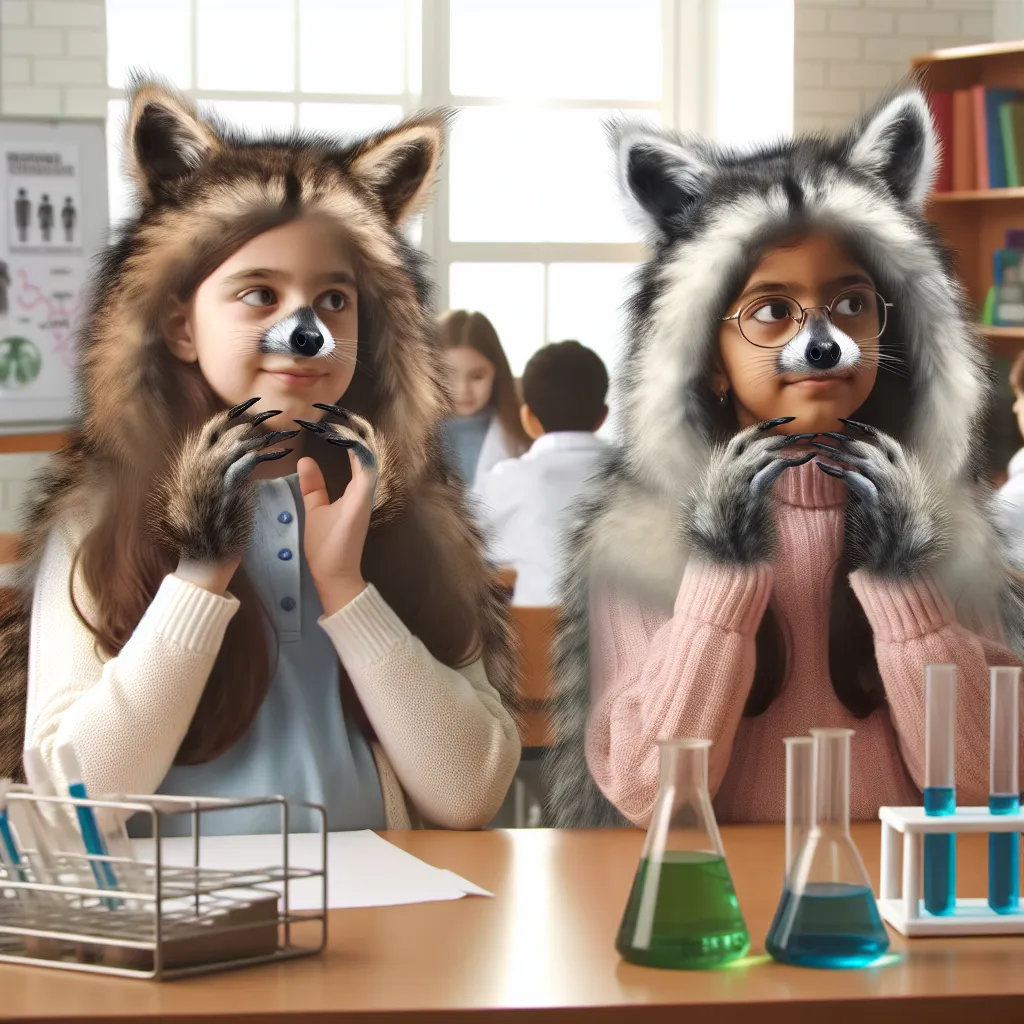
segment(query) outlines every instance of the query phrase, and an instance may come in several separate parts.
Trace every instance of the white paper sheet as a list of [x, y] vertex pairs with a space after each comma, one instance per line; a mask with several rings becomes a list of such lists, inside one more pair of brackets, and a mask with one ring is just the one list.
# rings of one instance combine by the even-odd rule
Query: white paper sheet
[[[383, 906], [452, 900], [468, 895], [493, 896], [493, 894], [447, 870], [435, 868], [393, 845], [370, 830], [328, 834], [328, 908], [333, 909]], [[213, 836], [201, 839], [201, 867], [226, 870], [252, 870], [279, 865], [281, 861], [281, 838], [277, 835]], [[289, 839], [289, 858], [292, 866], [317, 869], [320, 865], [319, 835], [294, 833]], [[321, 879], [309, 879], [290, 883], [291, 910], [317, 909], [320, 899]], [[188, 838], [163, 839], [162, 858], [167, 865], [186, 866], [192, 864], [192, 840]], [[134, 840], [133, 844], [137, 858], [153, 860], [153, 840]]]

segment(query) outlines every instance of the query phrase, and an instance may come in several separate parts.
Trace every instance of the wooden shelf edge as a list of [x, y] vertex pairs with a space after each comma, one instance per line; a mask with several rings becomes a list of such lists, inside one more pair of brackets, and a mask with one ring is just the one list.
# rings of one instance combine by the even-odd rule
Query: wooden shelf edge
[[1011, 54], [1024, 53], [1024, 41], [1018, 40], [958, 47], [943, 49], [915, 56], [911, 60], [911, 67], [915, 69], [932, 64], [959, 60]]
[[942, 203], [988, 201], [1001, 201], [1024, 200], [1024, 187], [1005, 187], [993, 189], [934, 192], [929, 196], [929, 202]]

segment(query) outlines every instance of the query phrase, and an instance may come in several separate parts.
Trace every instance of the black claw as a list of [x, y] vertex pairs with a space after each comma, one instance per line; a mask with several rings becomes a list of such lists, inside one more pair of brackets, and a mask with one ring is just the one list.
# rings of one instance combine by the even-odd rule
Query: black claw
[[265, 447], [276, 442], [292, 438], [298, 435], [301, 432], [297, 430], [289, 430], [285, 431], [274, 431], [265, 435], [260, 446]]
[[816, 441], [812, 443], [813, 447], [817, 448], [827, 453], [831, 456], [837, 456], [842, 457], [843, 453], [838, 449], [832, 446]]
[[843, 470], [832, 466], [819, 461], [816, 465], [820, 470], [828, 475], [838, 478], [843, 478], [847, 473]]
[[876, 432], [875, 428], [854, 420], [846, 418], [839, 418], [840, 422], [859, 430], [869, 436], [874, 436]]
[[820, 436], [825, 436], [833, 439], [841, 443], [846, 443], [851, 439], [846, 435], [833, 432], [822, 432]]
[[314, 403], [313, 407], [332, 414], [340, 418], [347, 419], [349, 418], [349, 414], [343, 409], [338, 406], [320, 403]]
[[228, 418], [232, 419], [240, 415], [262, 399], [255, 397], [232, 408], [228, 413]]
[[815, 458], [817, 453], [811, 452], [799, 458], [780, 460], [790, 467], [797, 467], [805, 464]]
[[355, 448], [359, 443], [358, 441], [342, 438], [333, 434], [329, 434], [324, 438], [330, 444], [347, 449]]
[[760, 431], [764, 431], [785, 424], [792, 422], [797, 418], [795, 417], [781, 417], [765, 421], [759, 424], [757, 429]]
[[271, 411], [266, 411], [254, 417], [251, 422], [251, 425], [255, 426], [260, 424], [268, 419], [281, 414], [281, 410], [269, 410]]
[[292, 452], [292, 449], [287, 448], [268, 452], [261, 452], [255, 456], [255, 462], [272, 461], [277, 460], [284, 457]]
[[304, 428], [314, 433], [319, 434], [325, 433], [325, 429], [322, 424], [300, 419], [294, 420]]

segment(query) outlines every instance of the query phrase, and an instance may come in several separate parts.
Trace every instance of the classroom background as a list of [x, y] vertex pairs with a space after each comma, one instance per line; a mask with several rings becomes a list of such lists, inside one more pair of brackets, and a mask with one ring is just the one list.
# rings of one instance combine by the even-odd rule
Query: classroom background
[[[801, 131], [839, 129], [909, 70], [913, 57], [933, 50], [1024, 38], [1024, 3], [1013, 0], [112, 0], [2, 0], [0, 114], [5, 119], [102, 120], [107, 128], [109, 213], [113, 222], [131, 211], [118, 160], [125, 69], [133, 65], [157, 72], [246, 129], [305, 127], [358, 133], [387, 123], [416, 108], [447, 105], [458, 109], [439, 191], [429, 212], [410, 229], [435, 262], [438, 306], [482, 310], [493, 320], [516, 375], [544, 342], [575, 337], [602, 355], [614, 380], [622, 354], [620, 309], [627, 277], [643, 254], [637, 235], [624, 218], [611, 176], [611, 156], [600, 124], [618, 111], [739, 144]], [[7, 425], [0, 440], [0, 534], [17, 530], [17, 511], [29, 480], [59, 441], [61, 424]], [[1004, 394], [990, 427], [990, 471], [997, 480], [1018, 443], [1003, 361], [997, 365]], [[1013, 357], [1024, 336], [1010, 327], [990, 331], [996, 357]], [[990, 251], [970, 257], [987, 266], [1003, 242], [984, 240]], [[999, 203], [1001, 225], [1014, 213]], [[944, 215], [955, 220], [954, 204], [945, 204]], [[991, 280], [971, 284], [984, 293]]]

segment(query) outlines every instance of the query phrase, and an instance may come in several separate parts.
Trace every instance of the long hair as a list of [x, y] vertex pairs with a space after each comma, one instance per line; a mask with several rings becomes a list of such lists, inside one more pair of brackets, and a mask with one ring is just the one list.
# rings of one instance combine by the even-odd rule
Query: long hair
[[470, 346], [493, 365], [495, 373], [490, 405], [500, 425], [508, 448], [514, 454], [521, 454], [529, 447], [530, 441], [521, 424], [519, 412], [520, 403], [511, 369], [497, 333], [489, 319], [481, 311], [451, 310], [440, 316], [438, 323], [438, 343], [441, 351]]
[[[93, 615], [79, 614], [105, 656], [114, 657], [132, 635], [165, 575], [174, 571], [178, 557], [150, 526], [151, 499], [158, 481], [165, 476], [176, 445], [152, 445], [152, 458], [145, 477], [114, 465], [108, 466], [105, 502], [109, 511], [83, 539], [75, 559], [77, 572], [72, 576], [72, 598], [77, 611], [81, 602], [74, 595], [83, 585], [92, 599]], [[440, 550], [432, 528], [409, 502], [398, 516], [371, 526], [364, 551], [363, 571], [409, 628], [440, 662], [459, 667], [481, 654], [478, 618], [448, 557]], [[252, 581], [241, 566], [231, 581], [231, 591], [241, 604], [231, 622], [175, 764], [195, 764], [210, 761], [231, 748], [250, 726], [267, 693], [275, 667], [276, 641], [271, 620]], [[156, 357], [160, 365], [157, 377], [165, 400], [177, 411], [176, 426], [182, 438], [224, 407], [195, 364], [182, 363], [164, 346]], [[350, 478], [349, 461], [317, 437], [306, 433], [304, 453], [316, 459], [323, 472], [331, 500], [339, 498]], [[372, 375], [367, 330], [374, 318], [373, 306], [364, 299], [360, 306], [360, 354], [353, 387], [357, 395], [368, 396]], [[340, 668], [343, 700], [365, 730], [369, 725], [344, 670]]]

